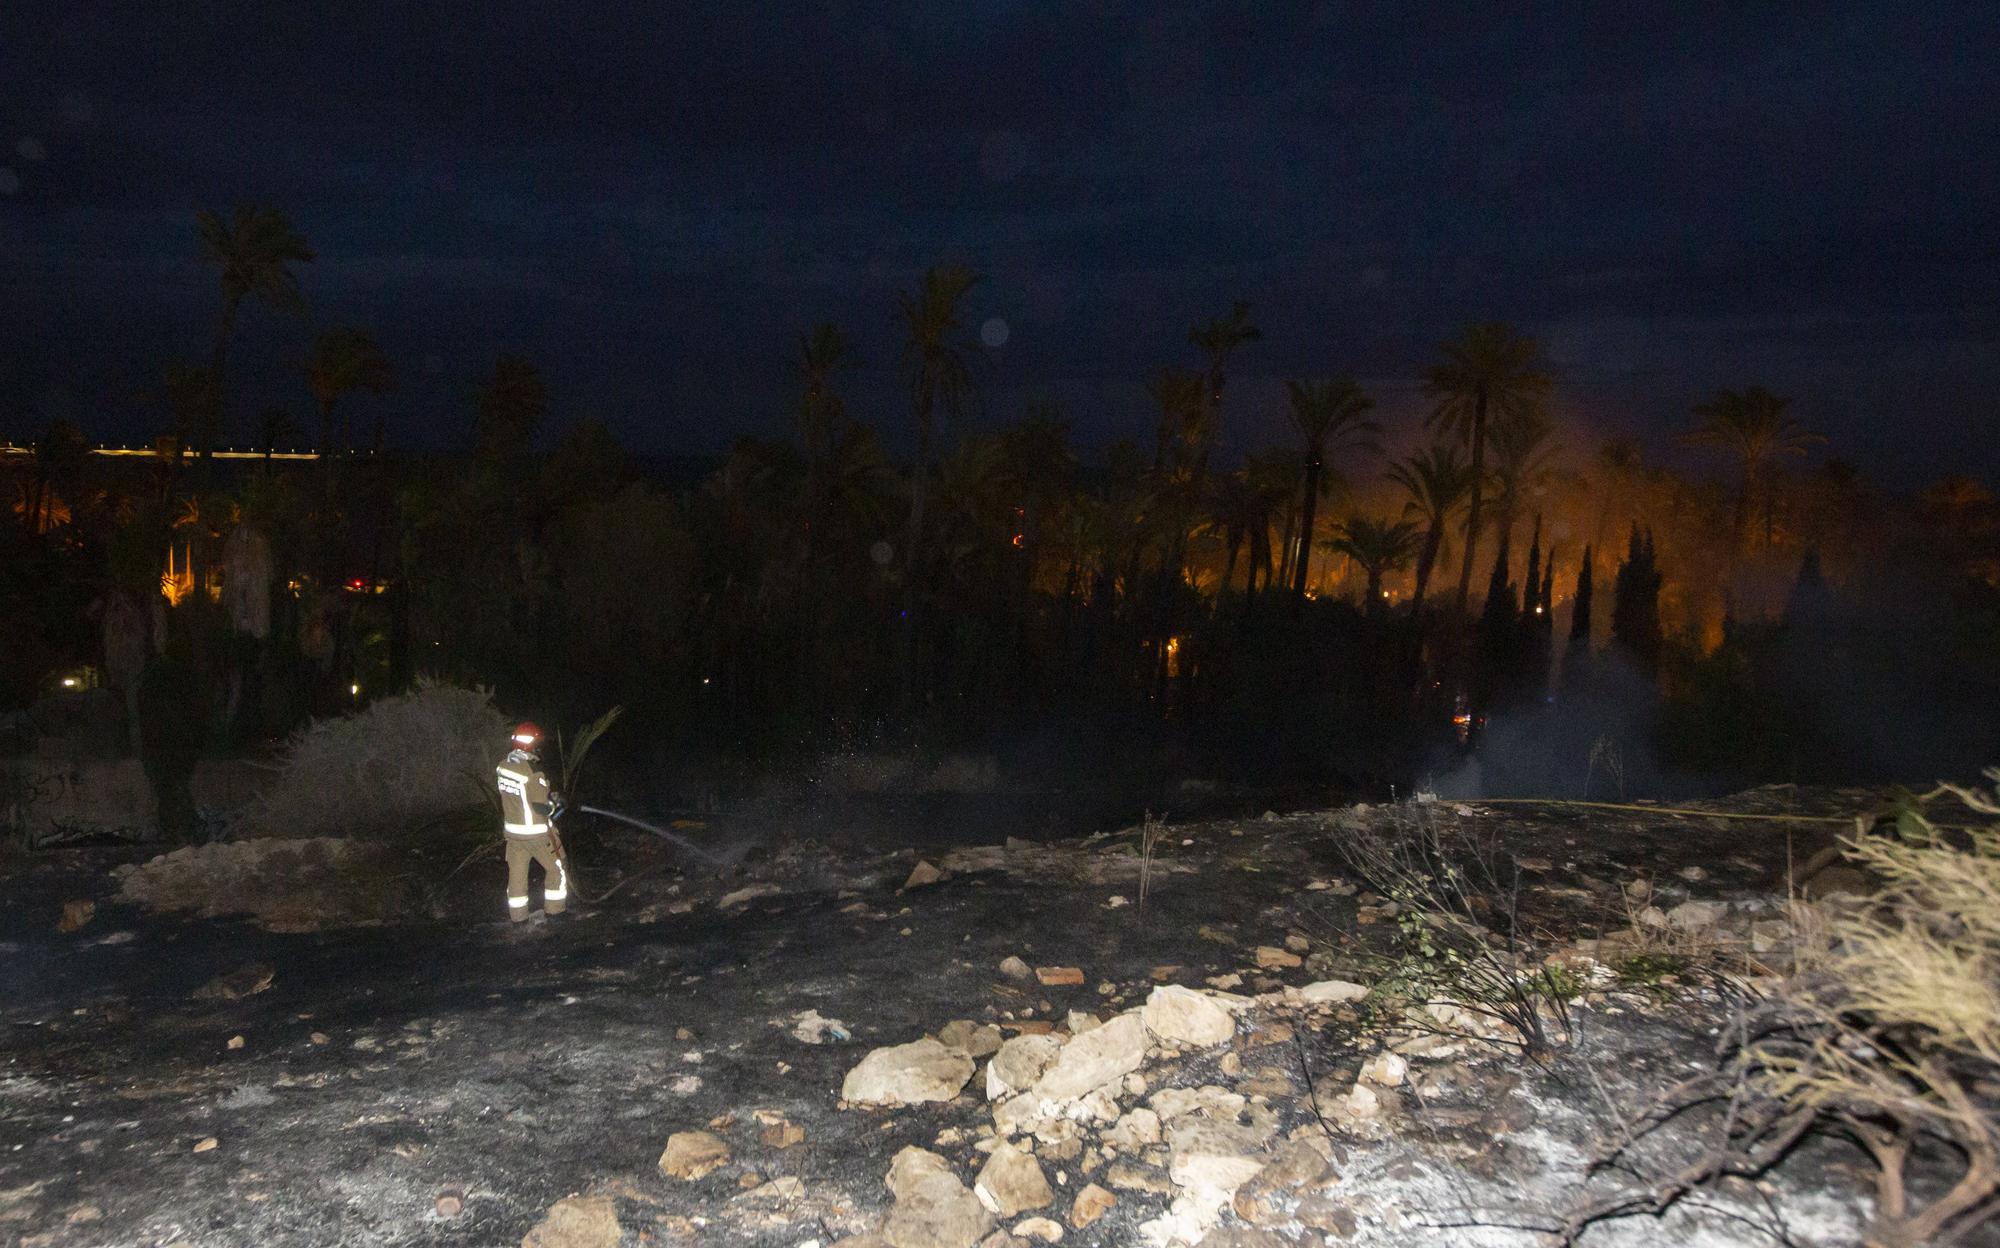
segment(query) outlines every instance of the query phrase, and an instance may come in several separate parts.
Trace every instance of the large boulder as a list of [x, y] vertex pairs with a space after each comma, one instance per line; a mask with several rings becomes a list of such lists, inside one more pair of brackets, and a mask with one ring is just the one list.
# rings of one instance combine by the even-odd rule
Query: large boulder
[[962, 1052], [955, 1052], [934, 1038], [926, 1037], [915, 1042], [873, 1050], [844, 1077], [841, 1097], [849, 1103], [865, 1105], [891, 1105], [948, 1101], [957, 1095], [973, 1074], [974, 1062]]
[[522, 1248], [617, 1248], [622, 1235], [613, 1200], [610, 1196], [571, 1196], [551, 1207], [544, 1219], [528, 1232], [522, 1241]]
[[1128, 1011], [1093, 1031], [1071, 1038], [1033, 1088], [1034, 1095], [1045, 1101], [1067, 1101], [1114, 1082], [1140, 1067], [1144, 1059], [1148, 1041], [1147, 1029], [1137, 1013]]
[[1210, 1047], [1228, 1042], [1236, 1032], [1235, 1013], [1225, 1004], [1214, 997], [1177, 985], [1160, 985], [1153, 988], [1142, 1010], [1142, 1018], [1146, 1028], [1160, 1040], [1191, 1047]]

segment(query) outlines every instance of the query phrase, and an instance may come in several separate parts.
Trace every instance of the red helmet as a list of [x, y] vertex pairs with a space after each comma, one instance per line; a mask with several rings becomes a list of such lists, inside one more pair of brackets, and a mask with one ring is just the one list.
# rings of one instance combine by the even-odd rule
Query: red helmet
[[513, 731], [511, 739], [516, 747], [522, 749], [533, 749], [538, 745], [542, 735], [541, 730], [532, 721], [523, 721]]

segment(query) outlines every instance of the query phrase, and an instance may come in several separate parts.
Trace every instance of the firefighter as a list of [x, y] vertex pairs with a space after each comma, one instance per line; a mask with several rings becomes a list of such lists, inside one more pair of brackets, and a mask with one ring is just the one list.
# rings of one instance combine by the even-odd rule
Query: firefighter
[[531, 861], [540, 865], [544, 874], [543, 911], [551, 916], [565, 911], [568, 897], [568, 871], [555, 825], [563, 809], [562, 797], [554, 792], [539, 765], [540, 730], [531, 722], [523, 722], [511, 734], [512, 750], [497, 767], [497, 782], [501, 801], [508, 876], [507, 902], [510, 921], [519, 922], [529, 918], [529, 868]]

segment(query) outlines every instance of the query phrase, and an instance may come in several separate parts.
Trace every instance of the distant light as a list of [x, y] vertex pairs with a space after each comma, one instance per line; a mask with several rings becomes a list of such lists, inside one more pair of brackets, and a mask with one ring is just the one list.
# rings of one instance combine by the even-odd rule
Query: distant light
[[61, 682], [64, 688], [75, 688], [78, 684], [77, 678], [73, 677], [64, 677]]
[[710, 678], [704, 677], [702, 680], [702, 684], [706, 686], [710, 684], [711, 682]]
[[351, 683], [350, 690], [351, 695], [358, 697], [360, 692], [360, 687], [358, 683]]

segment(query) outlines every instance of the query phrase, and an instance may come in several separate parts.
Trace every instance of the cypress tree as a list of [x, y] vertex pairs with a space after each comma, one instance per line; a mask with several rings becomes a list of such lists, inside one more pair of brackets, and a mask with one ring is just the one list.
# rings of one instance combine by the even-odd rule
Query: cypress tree
[[1664, 579], [1657, 567], [1655, 544], [1650, 529], [1643, 533], [1634, 525], [1626, 560], [1619, 568], [1614, 588], [1612, 631], [1614, 641], [1646, 675], [1657, 675], [1663, 640], [1657, 599]]
[[1590, 645], [1592, 626], [1593, 570], [1594, 552], [1587, 544], [1577, 578], [1569, 639], [1572, 650], [1581, 647], [1586, 653]]

